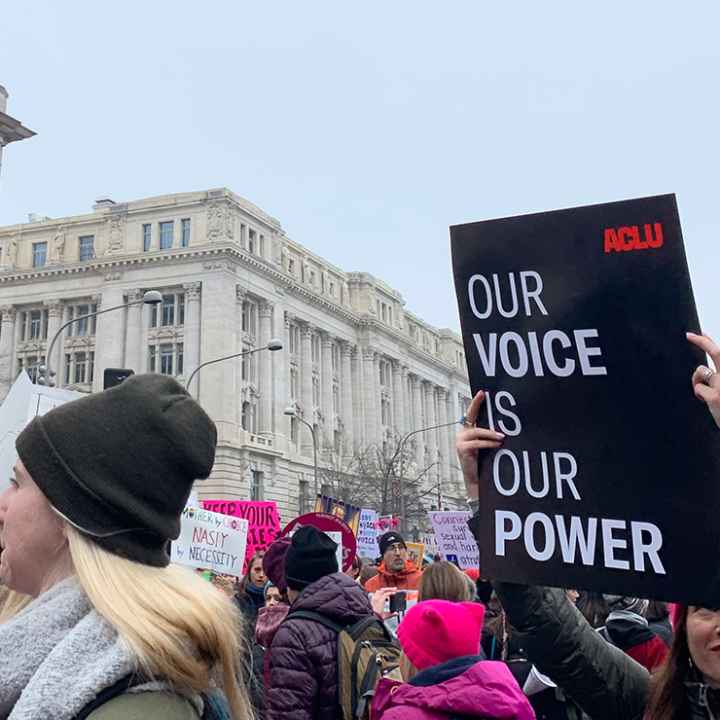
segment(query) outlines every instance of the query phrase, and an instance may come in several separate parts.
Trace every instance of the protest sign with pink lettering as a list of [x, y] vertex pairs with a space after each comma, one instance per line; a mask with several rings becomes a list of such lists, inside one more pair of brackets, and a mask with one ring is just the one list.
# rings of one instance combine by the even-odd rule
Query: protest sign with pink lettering
[[210, 511], [227, 515], [246, 519], [248, 523], [248, 535], [245, 561], [249, 560], [255, 552], [266, 549], [280, 533], [280, 519], [276, 503], [272, 501], [249, 501], [216, 499], [202, 500], [203, 508]]

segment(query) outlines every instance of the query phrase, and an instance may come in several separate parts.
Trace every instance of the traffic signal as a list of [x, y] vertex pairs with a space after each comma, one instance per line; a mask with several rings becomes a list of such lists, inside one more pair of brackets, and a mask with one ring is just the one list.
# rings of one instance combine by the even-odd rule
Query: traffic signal
[[111, 368], [107, 368], [104, 370], [103, 381], [103, 389], [107, 389], [119, 385], [130, 376], [134, 375], [134, 371], [131, 369]]

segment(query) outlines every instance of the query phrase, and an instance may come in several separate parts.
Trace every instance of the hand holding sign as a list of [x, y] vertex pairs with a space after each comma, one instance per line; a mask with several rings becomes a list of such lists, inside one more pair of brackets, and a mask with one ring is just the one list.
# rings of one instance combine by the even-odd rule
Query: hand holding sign
[[712, 339], [705, 335], [699, 335], [692, 333], [687, 333], [687, 338], [691, 343], [705, 352], [712, 360], [715, 366], [715, 370], [702, 365], [697, 368], [692, 377], [693, 390], [697, 398], [706, 404], [716, 423], [720, 428], [720, 377], [716, 371], [720, 366], [720, 348]]
[[479, 489], [478, 458], [480, 450], [495, 449], [501, 447], [505, 435], [486, 428], [475, 428], [480, 409], [485, 399], [484, 391], [479, 391], [474, 397], [467, 411], [464, 421], [464, 428], [456, 436], [456, 448], [465, 480], [468, 497], [473, 500], [478, 499]]

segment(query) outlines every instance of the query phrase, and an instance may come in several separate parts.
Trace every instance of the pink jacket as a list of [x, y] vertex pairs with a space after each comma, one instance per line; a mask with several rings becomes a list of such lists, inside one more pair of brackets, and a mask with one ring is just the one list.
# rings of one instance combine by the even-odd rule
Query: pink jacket
[[[459, 658], [448, 663], [426, 670], [416, 676], [411, 683], [400, 683], [383, 678], [378, 685], [371, 713], [372, 720], [445, 720], [457, 716], [469, 719], [535, 720], [535, 714], [529, 702], [504, 663], [492, 661], [478, 661], [474, 658]], [[435, 679], [441, 679], [438, 683], [428, 684]]]

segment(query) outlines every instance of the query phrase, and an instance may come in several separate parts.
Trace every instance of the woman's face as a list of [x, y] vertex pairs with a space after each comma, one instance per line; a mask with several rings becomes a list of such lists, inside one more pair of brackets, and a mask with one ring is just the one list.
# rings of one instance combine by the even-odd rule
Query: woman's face
[[262, 562], [262, 558], [257, 558], [252, 564], [250, 571], [250, 582], [257, 587], [264, 587], [267, 581], [267, 578], [264, 572]]
[[687, 637], [690, 654], [693, 662], [703, 675], [708, 683], [720, 687], [720, 610], [711, 610], [693, 606], [689, 607], [687, 621]]
[[272, 607], [281, 603], [281, 594], [278, 588], [274, 586], [267, 589], [266, 596], [266, 607]]
[[62, 521], [52, 510], [48, 501], [37, 486], [19, 459], [14, 468], [14, 475], [9, 486], [0, 496], [0, 546], [2, 550], [0, 557], [0, 583], [15, 591], [36, 597], [60, 580], [70, 574], [71, 568], [69, 552]]

